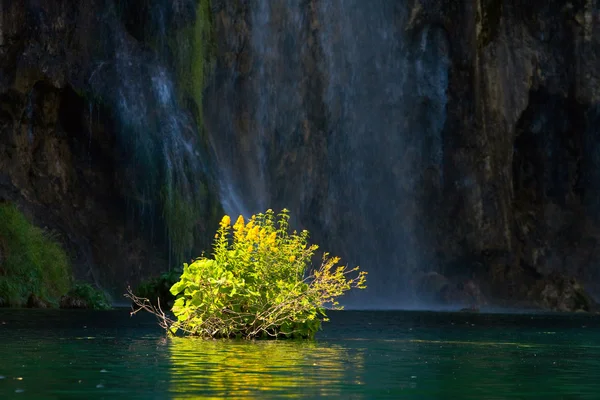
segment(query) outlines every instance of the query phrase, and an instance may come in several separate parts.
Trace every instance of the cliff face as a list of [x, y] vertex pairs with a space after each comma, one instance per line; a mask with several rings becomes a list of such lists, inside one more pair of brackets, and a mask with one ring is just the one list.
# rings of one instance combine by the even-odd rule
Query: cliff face
[[372, 273], [367, 296], [372, 307], [405, 305], [411, 294], [410, 274], [432, 261], [428, 249], [431, 244], [425, 228], [430, 221], [422, 204], [428, 197], [439, 197], [441, 185], [442, 140], [441, 131], [444, 124], [448, 66], [448, 44], [443, 30], [436, 26], [413, 33], [405, 29], [409, 25], [410, 9], [402, 2], [384, 1], [310, 1], [288, 0], [277, 3], [266, 1], [213, 3], [215, 38], [217, 43], [215, 74], [205, 93], [205, 119], [219, 167], [224, 209], [232, 213], [251, 213], [268, 208], [289, 208], [297, 226], [308, 229], [325, 250], [342, 255], [347, 262], [359, 264]]
[[120, 290], [124, 283], [166, 268], [195, 247], [206, 248], [221, 202], [228, 213], [246, 213], [289, 207], [299, 227], [309, 229], [317, 243], [372, 272], [367, 299], [353, 299], [356, 305], [407, 305], [422, 286], [421, 298], [435, 301], [464, 298], [464, 294], [439, 295], [450, 286], [460, 292], [466, 281], [475, 281], [482, 297], [499, 304], [533, 304], [556, 309], [578, 309], [585, 301], [577, 278], [591, 293], [600, 293], [600, 147], [600, 14], [598, 1], [434, 0], [391, 1], [334, 0], [236, 1], [195, 1], [95, 0], [86, 2], [0, 1], [0, 199], [15, 202], [40, 224], [56, 230], [75, 258], [77, 275]]
[[[566, 277], [576, 277], [595, 293], [600, 279], [598, 244], [598, 150], [600, 22], [597, 1], [558, 2], [474, 1], [431, 1], [350, 3], [288, 0], [278, 8], [267, 2], [213, 2], [217, 46], [216, 78], [207, 91], [206, 116], [211, 131], [219, 131], [232, 145], [223, 145], [217, 137], [212, 143], [229, 171], [223, 180], [231, 198], [224, 196], [225, 207], [236, 211], [259, 208], [264, 204], [290, 207], [301, 223], [336, 252], [372, 271], [370, 301], [380, 294], [387, 305], [423, 283], [422, 273], [437, 271], [445, 276], [444, 281], [461, 288], [466, 280], [476, 280], [484, 296], [498, 304], [527, 304], [559, 309], [579, 309], [580, 284]], [[257, 108], [266, 102], [267, 114]], [[438, 292], [423, 297], [439, 299]]]
[[557, 307], [543, 294], [554, 290], [560, 275], [574, 276], [587, 283], [591, 291], [597, 293], [599, 280], [598, 225], [598, 129], [600, 85], [598, 70], [600, 50], [600, 30], [598, 2], [549, 2], [476, 1], [460, 7], [447, 3], [438, 17], [424, 14], [421, 23], [433, 19], [444, 25], [450, 34], [453, 51], [449, 96], [448, 120], [444, 129], [446, 182], [444, 212], [448, 227], [438, 240], [445, 260], [449, 260], [462, 253], [465, 258], [445, 265], [467, 264], [472, 272], [488, 285], [492, 297], [508, 299], [532, 299], [546, 306]]
[[[198, 108], [193, 99], [186, 103], [177, 96], [177, 80], [170, 66], [176, 65], [175, 53], [168, 54], [172, 60], [162, 63], [164, 53], [154, 40], [159, 27], [152, 9], [139, 2], [7, 1], [0, 2], [0, 199], [17, 203], [35, 222], [56, 232], [73, 257], [76, 277], [96, 282], [119, 295], [127, 283], [135, 284], [140, 278], [169, 268], [181, 260], [169, 260], [169, 254], [189, 253], [194, 233], [205, 237], [212, 210], [218, 207], [207, 189], [210, 185], [198, 129]], [[162, 26], [174, 30], [194, 24], [195, 2], [190, 2], [191, 10], [181, 1], [161, 10]], [[177, 231], [179, 225], [185, 227], [185, 232]], [[143, 27], [137, 18], [144, 19]]]

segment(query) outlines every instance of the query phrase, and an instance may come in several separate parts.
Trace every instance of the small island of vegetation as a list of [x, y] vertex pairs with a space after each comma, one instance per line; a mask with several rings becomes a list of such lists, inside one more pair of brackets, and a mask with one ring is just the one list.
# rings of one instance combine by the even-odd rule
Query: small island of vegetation
[[253, 216], [247, 220], [240, 216], [232, 227], [230, 216], [224, 216], [214, 238], [212, 258], [203, 256], [184, 266], [180, 279], [169, 290], [176, 298], [171, 310], [175, 319], [170, 318], [161, 308], [160, 301], [155, 306], [149, 299], [135, 295], [130, 288], [126, 296], [136, 305], [132, 315], [141, 310], [149, 311], [158, 317], [160, 325], [171, 335], [179, 334], [209, 338], [312, 338], [321, 327], [322, 321], [327, 321], [326, 309], [343, 309], [336, 299], [352, 288], [366, 288], [366, 272], [339, 264], [340, 259], [323, 252], [320, 265], [316, 268], [310, 268], [318, 246], [308, 242], [309, 233], [305, 230], [298, 232], [289, 230], [289, 212], [284, 209], [278, 216], [271, 210]]

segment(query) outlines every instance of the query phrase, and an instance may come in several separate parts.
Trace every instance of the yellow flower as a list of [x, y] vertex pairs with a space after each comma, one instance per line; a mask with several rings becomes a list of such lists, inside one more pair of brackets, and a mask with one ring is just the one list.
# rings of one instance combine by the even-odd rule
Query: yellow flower
[[244, 227], [244, 218], [242, 215], [238, 215], [240, 216], [237, 218], [235, 225], [234, 223], [234, 229], [237, 231], [243, 231]]
[[254, 240], [257, 238], [259, 231], [259, 226], [254, 226], [252, 229], [248, 230], [247, 236], [247, 240]]
[[296, 258], [294, 255], [292, 255], [289, 257], [289, 261], [291, 262], [294, 262]]
[[228, 215], [224, 215], [221, 221], [221, 226], [229, 226], [231, 223], [230, 217]]

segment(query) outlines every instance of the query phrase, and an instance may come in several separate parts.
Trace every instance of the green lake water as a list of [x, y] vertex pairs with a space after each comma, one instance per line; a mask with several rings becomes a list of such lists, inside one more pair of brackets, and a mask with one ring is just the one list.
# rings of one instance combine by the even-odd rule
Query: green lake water
[[314, 342], [290, 341], [262, 341], [256, 342], [167, 339], [150, 315], [129, 316], [128, 309], [107, 312], [26, 310], [0, 310], [0, 399], [149, 399], [327, 397], [349, 398], [448, 399], [600, 399], [600, 317], [587, 315], [532, 315], [346, 311], [331, 313], [331, 320]]

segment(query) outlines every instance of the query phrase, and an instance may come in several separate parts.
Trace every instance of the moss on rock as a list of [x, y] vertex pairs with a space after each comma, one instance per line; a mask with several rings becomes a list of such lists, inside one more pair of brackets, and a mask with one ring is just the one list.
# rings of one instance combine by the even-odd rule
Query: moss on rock
[[[185, 103], [185, 99], [193, 99], [197, 109], [198, 122], [202, 125], [202, 96], [205, 86], [205, 81], [210, 69], [214, 44], [210, 5], [210, 0], [198, 0], [194, 11], [195, 17], [192, 22], [176, 30], [169, 38], [169, 50], [172, 54], [177, 77], [178, 92], [184, 96], [181, 100]], [[200, 126], [201, 134], [203, 128]]]
[[35, 226], [11, 203], [0, 204], [0, 267], [0, 304], [7, 306], [25, 306], [30, 298], [39, 299], [45, 303], [56, 304], [61, 295], [68, 291], [70, 286], [70, 265], [67, 255], [60, 245], [50, 233]]

